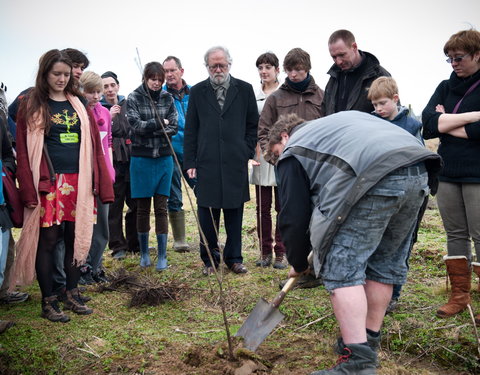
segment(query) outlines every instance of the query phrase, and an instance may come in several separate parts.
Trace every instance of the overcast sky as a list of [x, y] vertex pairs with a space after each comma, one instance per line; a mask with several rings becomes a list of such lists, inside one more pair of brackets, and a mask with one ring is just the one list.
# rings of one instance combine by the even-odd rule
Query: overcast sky
[[140, 84], [141, 74], [135, 60], [137, 48], [142, 64], [155, 60], [162, 62], [167, 55], [175, 55], [182, 60], [187, 83], [194, 84], [208, 77], [203, 62], [204, 51], [215, 45], [224, 45], [229, 49], [233, 60], [231, 75], [254, 84], [255, 90], [260, 83], [255, 65], [256, 57], [266, 51], [274, 51], [282, 62], [285, 55], [291, 48], [300, 47], [310, 53], [312, 62], [312, 75], [323, 89], [328, 79], [327, 72], [332, 63], [327, 46], [328, 37], [335, 30], [345, 28], [353, 32], [360, 49], [373, 53], [398, 82], [402, 104], [412, 104], [414, 111], [420, 113], [440, 81], [449, 77], [452, 67], [444, 61], [443, 46], [449, 37], [457, 31], [473, 27], [480, 30], [480, 0], [410, 0], [400, 1], [354, 0], [335, 1], [307, 0], [215, 0], [119, 0], [115, 1], [91, 0], [76, 1], [66, 0], [0, 0], [0, 78], [8, 87], [7, 97], [10, 101], [23, 89], [33, 85], [40, 55], [52, 48], [76, 48], [86, 53], [91, 62], [89, 69], [101, 74], [110, 69], [120, 77], [121, 94], [127, 95]]

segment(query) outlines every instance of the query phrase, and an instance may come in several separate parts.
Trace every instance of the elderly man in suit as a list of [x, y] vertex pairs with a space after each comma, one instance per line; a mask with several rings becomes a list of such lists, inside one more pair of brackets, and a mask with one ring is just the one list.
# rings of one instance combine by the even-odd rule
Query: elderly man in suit
[[232, 61], [228, 50], [224, 47], [211, 47], [206, 53], [204, 58], [209, 77], [191, 88], [185, 126], [184, 145], [184, 167], [190, 178], [197, 178], [196, 191], [200, 229], [204, 233], [206, 242], [201, 237], [200, 246], [201, 257], [205, 265], [203, 273], [208, 276], [220, 262], [220, 253], [218, 243], [218, 231], [220, 214], [223, 210], [225, 228], [227, 237], [223, 253], [224, 263], [235, 273], [246, 273], [247, 269], [243, 264], [241, 234], [244, 202], [249, 201], [248, 168], [248, 159], [253, 158], [257, 137], [258, 113], [253, 89], [251, 85], [230, 75], [230, 70]]

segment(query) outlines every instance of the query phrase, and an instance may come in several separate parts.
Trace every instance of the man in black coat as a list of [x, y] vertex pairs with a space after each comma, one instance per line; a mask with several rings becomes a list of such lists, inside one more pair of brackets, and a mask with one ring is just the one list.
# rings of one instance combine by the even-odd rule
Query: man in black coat
[[330, 37], [328, 43], [329, 51], [334, 63], [328, 72], [330, 78], [325, 88], [325, 93], [322, 105], [322, 112], [325, 116], [345, 110], [357, 110], [363, 112], [370, 113], [374, 111], [373, 106], [367, 97], [369, 87], [374, 80], [381, 76], [390, 76], [389, 72], [381, 66], [377, 58], [372, 54], [368, 52], [359, 50], [354, 36], [350, 31], [341, 29], [334, 32]]
[[227, 49], [223, 47], [212, 47], [205, 53], [205, 64], [210, 77], [191, 88], [185, 126], [184, 147], [184, 167], [190, 178], [197, 178], [196, 192], [200, 227], [205, 236], [200, 242], [201, 257], [205, 265], [204, 274], [209, 276], [220, 261], [220, 253], [218, 243], [218, 232], [220, 213], [222, 209], [227, 237], [223, 257], [226, 265], [235, 273], [246, 273], [247, 269], [243, 264], [241, 234], [244, 202], [249, 201], [248, 168], [248, 159], [253, 158], [257, 137], [258, 113], [252, 85], [230, 76], [231, 58]]

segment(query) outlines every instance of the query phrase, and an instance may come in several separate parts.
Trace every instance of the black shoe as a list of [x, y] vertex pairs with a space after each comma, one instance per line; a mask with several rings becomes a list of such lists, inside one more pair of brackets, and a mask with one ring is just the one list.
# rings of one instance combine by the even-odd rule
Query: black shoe
[[103, 269], [99, 273], [95, 274], [92, 275], [93, 280], [97, 283], [105, 283], [110, 281], [107, 277]]
[[[313, 274], [309, 273], [310, 274], [300, 276], [294, 288], [314, 288], [322, 285], [324, 283], [323, 282], [322, 278], [316, 278]], [[285, 285], [287, 283], [288, 279], [280, 281], [279, 286], [281, 290]]]
[[91, 271], [87, 271], [89, 272], [83, 273], [78, 282], [78, 284], [83, 285], [91, 285], [95, 283], [95, 280], [93, 279]]

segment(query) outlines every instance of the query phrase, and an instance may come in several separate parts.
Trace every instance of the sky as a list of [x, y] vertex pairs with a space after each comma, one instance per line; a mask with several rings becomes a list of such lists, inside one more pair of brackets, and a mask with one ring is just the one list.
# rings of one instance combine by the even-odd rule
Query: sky
[[327, 73], [333, 62], [328, 52], [327, 41], [332, 32], [338, 29], [349, 29], [355, 36], [359, 49], [373, 53], [398, 82], [402, 104], [411, 105], [416, 115], [420, 114], [439, 82], [448, 78], [452, 70], [450, 65], [445, 62], [443, 47], [448, 38], [457, 31], [473, 27], [480, 30], [480, 0], [405, 0], [401, 1], [359, 0], [328, 1], [320, 0], [215, 0], [115, 0], [85, 0], [81, 1], [61, 0], [0, 0], [0, 80], [8, 86], [7, 99], [11, 102], [20, 91], [34, 84], [39, 56], [51, 49], [76, 48], [87, 54], [91, 64], [87, 69], [101, 74], [109, 69], [118, 75], [120, 83], [120, 94], [127, 95], [142, 82], [139, 61], [143, 65], [151, 61], [162, 61], [170, 54], [180, 58], [185, 69], [184, 78], [188, 84], [194, 84], [207, 78], [208, 74], [203, 63], [204, 53], [212, 46], [222, 45], [228, 48], [233, 60], [231, 74], [252, 84], [256, 90], [260, 83], [255, 63], [258, 56], [267, 51], [275, 52], [281, 62], [290, 49], [299, 47], [310, 53], [312, 65], [311, 73], [318, 85], [324, 89], [329, 77]]

